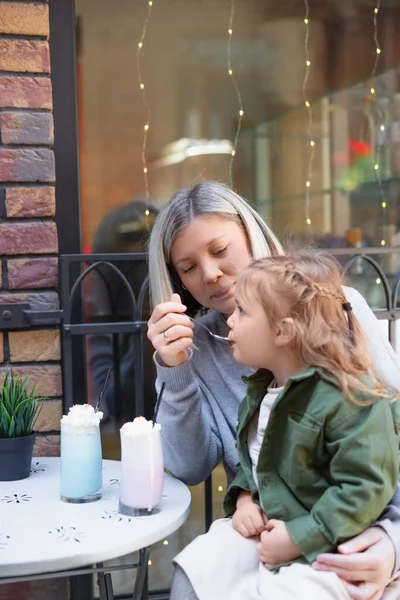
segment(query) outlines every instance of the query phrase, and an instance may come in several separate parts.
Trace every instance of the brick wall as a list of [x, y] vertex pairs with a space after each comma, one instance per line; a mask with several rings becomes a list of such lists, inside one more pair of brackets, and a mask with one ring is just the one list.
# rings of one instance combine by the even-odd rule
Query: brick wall
[[[52, 147], [53, 141], [52, 90], [50, 73], [49, 32], [49, 2], [42, 0], [18, 2], [0, 0], [0, 302], [29, 302], [32, 309], [41, 310], [57, 309], [59, 305], [57, 290], [58, 281], [57, 232], [55, 222], [55, 168]], [[4, 370], [6, 363], [11, 363], [16, 373], [29, 374], [32, 380], [38, 383], [38, 393], [49, 396], [42, 410], [37, 427], [38, 433], [35, 454], [59, 454], [59, 421], [61, 414], [61, 379], [59, 330], [52, 328], [36, 327], [27, 329], [0, 333], [0, 370]]]

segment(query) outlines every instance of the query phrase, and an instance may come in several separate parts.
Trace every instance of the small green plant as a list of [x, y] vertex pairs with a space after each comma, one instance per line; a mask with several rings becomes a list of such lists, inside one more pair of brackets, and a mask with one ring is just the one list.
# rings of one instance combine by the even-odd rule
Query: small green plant
[[33, 432], [33, 428], [40, 411], [44, 398], [35, 396], [37, 385], [30, 389], [29, 382], [29, 377], [25, 377], [15, 376], [10, 368], [6, 374], [3, 383], [0, 387], [0, 438], [13, 438], [27, 436]]

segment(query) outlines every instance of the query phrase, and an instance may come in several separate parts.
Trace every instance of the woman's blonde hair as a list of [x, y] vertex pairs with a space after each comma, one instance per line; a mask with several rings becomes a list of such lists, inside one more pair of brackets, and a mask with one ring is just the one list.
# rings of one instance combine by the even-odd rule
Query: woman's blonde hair
[[[255, 261], [245, 268], [238, 281], [236, 288], [236, 295], [259, 301], [272, 325], [288, 317], [292, 320], [289, 327], [291, 338], [287, 349], [306, 365], [317, 367], [334, 376], [344, 394], [355, 403], [368, 404], [380, 397], [393, 397], [393, 391], [384, 386], [376, 377], [367, 343], [352, 309], [343, 292], [339, 265], [333, 257], [319, 252], [303, 251], [282, 256], [272, 257]], [[356, 400], [354, 393], [358, 396], [366, 394], [365, 401]], [[371, 401], [371, 385], [375, 397]]]
[[161, 211], [156, 220], [151, 233], [148, 252], [149, 260], [149, 271], [151, 298], [153, 307], [162, 302], [168, 301], [173, 292], [179, 293], [190, 314], [197, 312], [201, 307], [188, 291], [183, 288], [179, 277], [171, 263], [171, 248], [178, 235], [192, 222], [198, 218], [214, 215], [234, 221], [242, 226], [249, 243], [252, 257], [256, 259], [273, 255], [281, 255], [283, 251], [278, 239], [256, 211], [240, 196], [224, 184], [213, 181], [203, 181], [191, 187], [178, 190]]

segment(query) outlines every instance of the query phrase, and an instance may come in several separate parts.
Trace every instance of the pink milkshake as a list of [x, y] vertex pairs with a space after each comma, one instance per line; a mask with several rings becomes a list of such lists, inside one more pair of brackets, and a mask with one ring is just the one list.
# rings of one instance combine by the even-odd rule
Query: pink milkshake
[[138, 417], [132, 422], [125, 423], [120, 430], [121, 444], [121, 482], [119, 508], [120, 513], [132, 516], [155, 514], [162, 499], [164, 480], [164, 467], [161, 440], [161, 425], [157, 424], [153, 427], [151, 422], [142, 417]]

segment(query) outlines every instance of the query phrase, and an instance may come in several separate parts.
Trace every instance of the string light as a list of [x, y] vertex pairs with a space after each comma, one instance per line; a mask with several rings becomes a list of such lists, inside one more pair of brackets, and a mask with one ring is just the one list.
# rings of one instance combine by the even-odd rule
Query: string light
[[[149, 199], [149, 191], [148, 174], [147, 159], [146, 155], [148, 132], [150, 125], [151, 111], [146, 98], [145, 87], [142, 77], [141, 66], [141, 52], [143, 48], [147, 30], [147, 27], [151, 16], [153, 3], [152, 0], [147, 1], [148, 8], [147, 15], [144, 23], [140, 40], [138, 43], [137, 58], [137, 69], [139, 84], [139, 88], [142, 93], [142, 99], [147, 115], [146, 121], [144, 127], [144, 132], [141, 152], [145, 189], [146, 206], [148, 205]], [[150, 213], [146, 209], [145, 214], [147, 217]]]
[[[370, 92], [374, 99], [376, 117], [378, 121], [382, 121], [381, 109], [379, 108], [376, 90], [374, 86], [374, 79], [376, 75], [380, 58], [381, 58], [382, 50], [380, 46], [378, 34], [378, 16], [381, 6], [381, 0], [376, 0], [376, 6], [374, 7], [373, 18], [373, 28], [374, 32], [373, 37], [375, 45], [375, 57], [373, 67], [371, 74], [371, 85]], [[376, 135], [374, 131], [375, 139], [375, 162], [374, 167], [376, 182], [379, 189], [381, 207], [382, 219], [382, 230], [384, 231], [383, 226], [385, 225], [387, 216], [387, 204], [382, 184], [381, 169], [381, 154], [383, 142], [381, 134]], [[379, 127], [380, 132], [385, 132], [385, 126], [382, 122]], [[383, 236], [380, 243], [382, 247], [386, 245], [386, 241]]]
[[304, 20], [305, 30], [304, 44], [305, 50], [305, 72], [303, 84], [303, 92], [304, 104], [307, 110], [308, 116], [308, 133], [310, 150], [308, 159], [307, 178], [305, 184], [306, 190], [305, 194], [306, 198], [305, 213], [305, 220], [308, 227], [312, 226], [312, 221], [310, 215], [310, 203], [311, 197], [310, 190], [312, 182], [314, 157], [315, 157], [315, 141], [313, 138], [313, 115], [311, 105], [308, 99], [307, 89], [310, 73], [311, 62], [310, 58], [309, 45], [310, 28], [309, 27], [309, 15], [310, 9], [308, 0], [304, 0], [305, 10], [305, 16]]
[[233, 75], [232, 62], [232, 52], [231, 45], [233, 34], [233, 27], [235, 7], [235, 0], [230, 0], [230, 12], [228, 30], [227, 55], [228, 57], [228, 73], [231, 79], [236, 92], [239, 107], [237, 121], [237, 125], [231, 152], [231, 158], [229, 164], [229, 181], [232, 188], [233, 185], [233, 164], [236, 153], [240, 132], [241, 130], [244, 113], [241, 93], [238, 85]]
[[163, 543], [163, 545], [167, 546], [168, 544], [168, 540], [164, 540]]
[[219, 485], [217, 489], [218, 489], [218, 492], [222, 492], [224, 490], [223, 486]]

